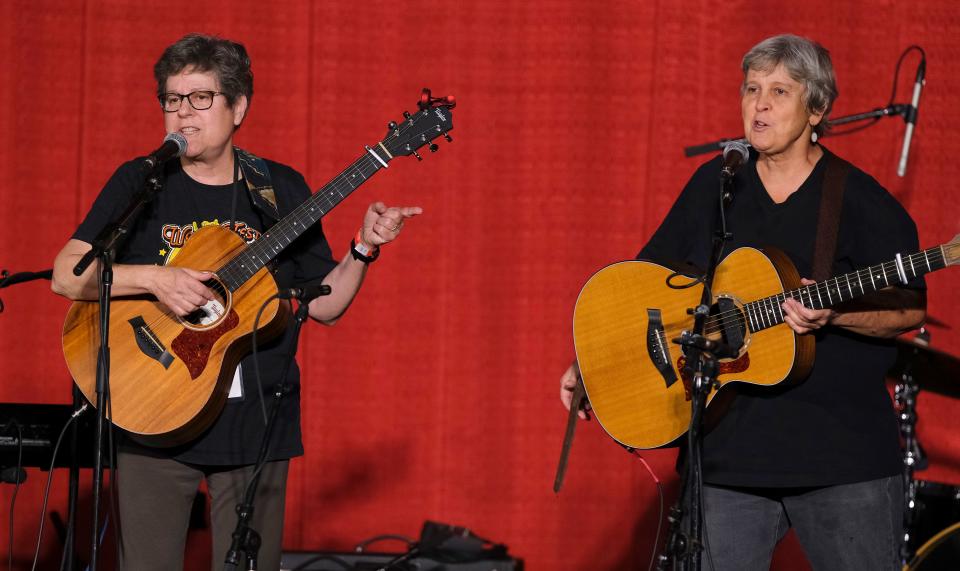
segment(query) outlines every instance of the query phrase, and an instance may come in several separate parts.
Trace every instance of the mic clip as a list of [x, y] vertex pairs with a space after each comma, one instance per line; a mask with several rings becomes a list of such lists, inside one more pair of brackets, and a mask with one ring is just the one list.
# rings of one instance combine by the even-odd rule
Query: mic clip
[[280, 299], [296, 299], [302, 303], [306, 303], [318, 297], [332, 294], [332, 289], [329, 285], [323, 284], [318, 286], [311, 286], [297, 287], [280, 290], [276, 296]]

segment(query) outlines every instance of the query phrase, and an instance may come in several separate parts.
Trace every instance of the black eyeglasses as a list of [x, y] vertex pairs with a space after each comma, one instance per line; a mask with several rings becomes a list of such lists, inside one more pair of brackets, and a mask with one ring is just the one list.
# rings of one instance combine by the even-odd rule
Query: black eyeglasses
[[159, 101], [164, 112], [171, 113], [175, 112], [179, 110], [183, 99], [187, 99], [192, 107], [196, 110], [204, 110], [209, 109], [213, 105], [214, 97], [218, 95], [225, 95], [221, 92], [205, 90], [198, 90], [187, 94], [171, 93], [165, 93], [159, 96]]

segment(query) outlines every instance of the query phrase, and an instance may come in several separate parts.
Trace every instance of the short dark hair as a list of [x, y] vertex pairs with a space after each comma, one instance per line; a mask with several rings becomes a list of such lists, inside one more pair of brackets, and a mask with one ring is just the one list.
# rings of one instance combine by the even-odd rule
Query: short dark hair
[[249, 105], [253, 92], [253, 76], [250, 59], [245, 48], [242, 44], [214, 36], [193, 33], [185, 36], [166, 48], [154, 67], [154, 75], [157, 82], [157, 95], [162, 96], [165, 91], [165, 85], [168, 78], [190, 68], [203, 72], [212, 71], [217, 77], [220, 89], [231, 107], [240, 96], [246, 96]]

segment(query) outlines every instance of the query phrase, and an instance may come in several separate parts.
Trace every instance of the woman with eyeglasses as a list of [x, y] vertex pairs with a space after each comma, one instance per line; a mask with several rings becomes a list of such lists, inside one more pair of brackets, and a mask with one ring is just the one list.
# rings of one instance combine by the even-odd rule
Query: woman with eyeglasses
[[[229, 228], [251, 245], [277, 221], [306, 200], [312, 192], [301, 174], [289, 167], [257, 156], [232, 144], [249, 110], [253, 94], [253, 76], [247, 51], [239, 42], [193, 33], [168, 46], [154, 67], [164, 132], [180, 134], [187, 143], [183, 155], [162, 165], [163, 189], [146, 208], [116, 257], [112, 296], [154, 296], [166, 309], [184, 319], [215, 309], [223, 293], [211, 286], [214, 268], [167, 265], [179, 255], [188, 239], [207, 225]], [[199, 482], [206, 480], [211, 502], [214, 570], [222, 567], [237, 519], [235, 507], [241, 501], [258, 455], [268, 410], [284, 364], [292, 327], [258, 348], [260, 384], [249, 354], [236, 369], [223, 410], [199, 436], [171, 447], [149, 447], [128, 438], [120, 441], [117, 465], [120, 520], [121, 568], [135, 571], [181, 569], [190, 514]], [[350, 249], [337, 262], [319, 223], [308, 229], [275, 259], [272, 272], [280, 289], [327, 284], [333, 292], [309, 301], [309, 317], [328, 325], [335, 323], [358, 293], [369, 263], [376, 259], [380, 247], [396, 239], [406, 220], [422, 212], [419, 207], [389, 207], [377, 202], [368, 207]], [[260, 534], [258, 569], [279, 569], [285, 492], [289, 459], [303, 453], [300, 428], [299, 372], [294, 361], [260, 480], [250, 527]], [[78, 277], [71, 272], [104, 226], [118, 216], [144, 184], [142, 159], [122, 164], [103, 189], [84, 220], [55, 260], [53, 291], [72, 300], [97, 300], [98, 291], [96, 263]]]

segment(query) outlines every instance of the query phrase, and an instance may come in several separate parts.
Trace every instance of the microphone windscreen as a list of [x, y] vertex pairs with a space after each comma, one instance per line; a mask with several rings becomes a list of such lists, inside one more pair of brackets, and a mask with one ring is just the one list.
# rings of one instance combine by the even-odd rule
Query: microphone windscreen
[[746, 161], [749, 156], [749, 149], [747, 145], [741, 141], [737, 140], [725, 143], [723, 147], [723, 156], [726, 160], [731, 153], [737, 153], [741, 155], [741, 160]]
[[188, 145], [186, 139], [180, 133], [176, 132], [171, 132], [166, 135], [163, 142], [171, 141], [175, 142], [178, 148], [177, 156], [179, 157], [185, 153]]

